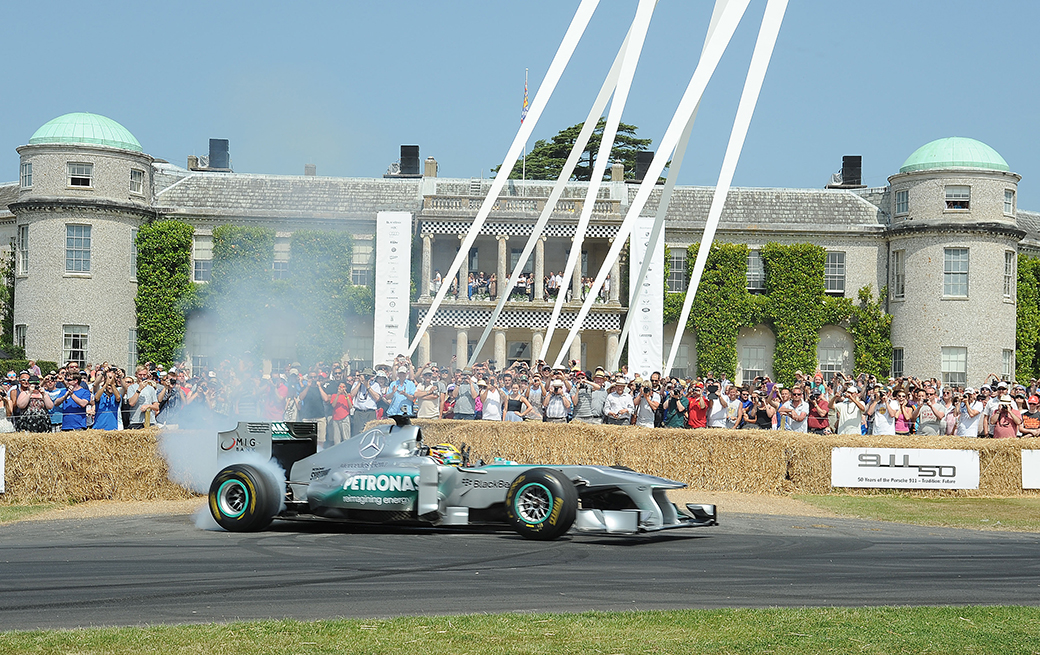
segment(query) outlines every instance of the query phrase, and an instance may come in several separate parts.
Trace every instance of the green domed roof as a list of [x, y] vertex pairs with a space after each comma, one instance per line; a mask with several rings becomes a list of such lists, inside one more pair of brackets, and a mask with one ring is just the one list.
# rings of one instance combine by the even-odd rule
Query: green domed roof
[[966, 168], [1005, 171], [1011, 170], [1005, 160], [991, 147], [974, 139], [962, 137], [950, 137], [933, 141], [920, 147], [906, 160], [900, 169], [900, 173], [951, 168]]
[[77, 112], [63, 115], [48, 122], [38, 129], [30, 139], [29, 144], [67, 143], [72, 144], [90, 144], [106, 146], [140, 152], [144, 151], [138, 141], [128, 130], [118, 123], [104, 116], [87, 113]]

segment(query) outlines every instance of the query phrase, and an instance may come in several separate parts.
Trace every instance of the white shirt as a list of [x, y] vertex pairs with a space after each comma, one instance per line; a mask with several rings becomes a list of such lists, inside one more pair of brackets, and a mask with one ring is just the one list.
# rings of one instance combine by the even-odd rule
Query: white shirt
[[622, 414], [621, 417], [631, 417], [634, 410], [634, 406], [631, 396], [625, 393], [620, 393], [612, 392], [608, 394], [604, 403], [604, 415], [613, 417], [623, 410], [628, 410], [627, 413]]
[[708, 409], [707, 422], [707, 426], [713, 428], [723, 428], [727, 427], [726, 421], [727, 411], [726, 405], [724, 407], [719, 399], [709, 400], [710, 404]]
[[807, 421], [809, 409], [809, 404], [803, 399], [798, 407], [794, 407], [791, 401], [785, 402], [780, 409], [786, 408], [790, 409], [794, 408], [797, 413], [804, 413], [805, 418], [800, 421], [796, 421], [789, 415], [785, 415], [781, 416], [784, 427], [787, 431], [803, 432], [807, 432]]
[[[873, 435], [895, 435], [895, 417], [886, 412], [884, 403], [879, 401], [875, 409], [873, 428]], [[898, 408], [897, 404], [890, 400], [888, 404], [890, 409], [894, 405]]]
[[[636, 409], [636, 425], [643, 427], [654, 427], [654, 411], [649, 404], [648, 400], [644, 395]], [[661, 399], [660, 394], [653, 391], [649, 400], [660, 403]]]
[[835, 404], [834, 408], [838, 416], [838, 425], [837, 434], [861, 434], [862, 411], [855, 403], [848, 399], [842, 401]]
[[977, 400], [971, 404], [970, 409], [980, 412], [973, 417], [968, 415], [967, 410], [968, 405], [963, 402], [960, 405], [960, 413], [955, 432], [955, 436], [968, 437], [978, 437], [978, 430], [981, 417], [982, 404]]

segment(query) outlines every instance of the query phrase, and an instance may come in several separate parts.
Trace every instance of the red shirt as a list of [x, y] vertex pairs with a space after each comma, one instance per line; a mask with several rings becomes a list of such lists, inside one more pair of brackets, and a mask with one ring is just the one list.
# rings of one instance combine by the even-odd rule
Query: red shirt
[[689, 428], [705, 428], [707, 425], [707, 413], [711, 403], [705, 400], [702, 408], [697, 400], [692, 397], [689, 398], [688, 421]]
[[334, 394], [328, 399], [333, 409], [333, 419], [338, 421], [346, 419], [349, 415], [351, 407], [351, 396], [348, 394]]

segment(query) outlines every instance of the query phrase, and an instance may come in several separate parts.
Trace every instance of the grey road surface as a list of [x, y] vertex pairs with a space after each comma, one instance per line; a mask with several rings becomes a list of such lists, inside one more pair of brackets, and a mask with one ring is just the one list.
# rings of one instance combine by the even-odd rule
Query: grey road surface
[[258, 535], [197, 530], [188, 516], [126, 517], [17, 523], [0, 527], [0, 630], [289, 618], [375, 617], [418, 614], [788, 606], [854, 606], [892, 604], [1040, 604], [1040, 535], [929, 528], [856, 520], [723, 514], [720, 527], [671, 532], [648, 538], [607, 538], [573, 535], [555, 542], [531, 542], [507, 532], [358, 529], [280, 522]]

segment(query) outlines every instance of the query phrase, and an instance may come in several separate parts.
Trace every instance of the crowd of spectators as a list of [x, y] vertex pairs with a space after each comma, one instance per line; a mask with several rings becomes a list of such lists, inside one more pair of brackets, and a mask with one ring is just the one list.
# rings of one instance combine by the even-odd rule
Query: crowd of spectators
[[228, 426], [239, 420], [316, 422], [320, 445], [325, 448], [357, 434], [370, 420], [401, 415], [429, 419], [568, 422], [654, 427], [783, 430], [818, 434], [935, 435], [1003, 438], [1040, 436], [1040, 390], [1035, 379], [1027, 387], [990, 376], [978, 389], [911, 377], [878, 379], [873, 376], [807, 375], [797, 372], [791, 385], [778, 384], [766, 376], [741, 385], [710, 374], [690, 380], [653, 373], [647, 380], [623, 370], [609, 375], [602, 367], [585, 372], [573, 360], [565, 369], [517, 362], [499, 371], [491, 360], [461, 370], [431, 362], [417, 368], [402, 354], [392, 363], [356, 371], [339, 363], [319, 363], [306, 369], [295, 362], [263, 375], [255, 362], [224, 360], [217, 368], [191, 372], [185, 364], [168, 369], [148, 363], [136, 367], [132, 375], [106, 363], [81, 367], [71, 360], [59, 370], [43, 373], [31, 361], [28, 371], [9, 371], [0, 383], [0, 432], [19, 430], [35, 432], [86, 429], [111, 430], [169, 424], [210, 428]]
[[[471, 300], [498, 300], [500, 282], [504, 287], [505, 281], [499, 281], [494, 273], [489, 275], [483, 272], [469, 273], [464, 298]], [[533, 272], [520, 275], [510, 294], [510, 300], [520, 300], [533, 301], [535, 294], [535, 278]], [[543, 277], [543, 286], [546, 300], [556, 300], [564, 281], [563, 271], [549, 273]], [[440, 290], [443, 280], [439, 270], [435, 270], [431, 276], [429, 293], [435, 296]], [[581, 277], [580, 299], [584, 301], [590, 292], [594, 281], [592, 277]], [[611, 281], [608, 274], [597, 297], [597, 302], [606, 302], [609, 297]], [[457, 300], [461, 296], [456, 279], [452, 279], [448, 293]], [[574, 291], [569, 287], [564, 298], [568, 301], [574, 299]]]

